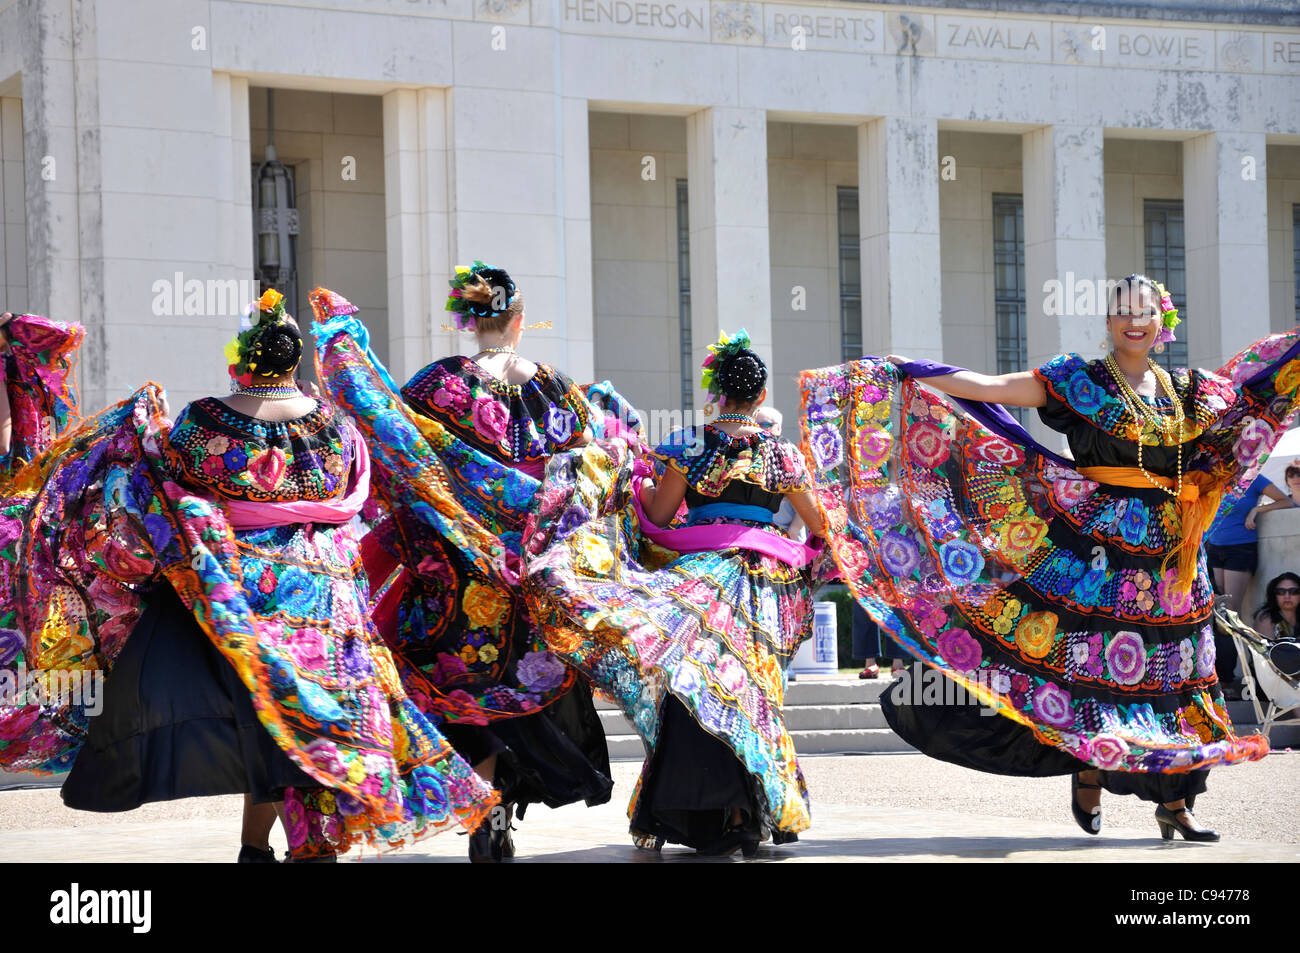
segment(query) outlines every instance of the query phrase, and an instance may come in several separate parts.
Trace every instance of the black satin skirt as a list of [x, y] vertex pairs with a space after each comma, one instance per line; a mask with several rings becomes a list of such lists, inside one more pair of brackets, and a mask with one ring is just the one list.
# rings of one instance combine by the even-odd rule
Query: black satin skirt
[[645, 776], [631, 827], [635, 831], [664, 838], [668, 842], [703, 850], [718, 841], [731, 826], [732, 810], [740, 810], [744, 826], [758, 832], [763, 813], [754, 780], [732, 749], [701, 727], [682, 703], [670, 694], [663, 705], [657, 743]]
[[[910, 699], [921, 695], [912, 691], [913, 670], [906, 670], [902, 680], [881, 695], [881, 707], [891, 728], [909, 744], [933, 758], [987, 773], [1024, 777], [1051, 777], [1092, 770], [1093, 766], [1062, 751], [1039, 742], [1030, 729], [976, 705], [911, 704]], [[1098, 771], [1101, 788], [1115, 795], [1133, 795], [1151, 803], [1169, 803], [1205, 792], [1209, 768], [1178, 774]]]
[[498, 757], [494, 782], [504, 802], [518, 805], [520, 818], [529, 803], [543, 803], [552, 809], [581, 801], [592, 807], [610, 801], [613, 786], [606, 740], [587, 682], [579, 678], [571, 690], [538, 713], [496, 721], [486, 726], [451, 723], [440, 724], [439, 729], [461, 757], [476, 766], [494, 754]]
[[256, 803], [281, 800], [285, 788], [319, 786], [287, 757], [258, 720], [248, 691], [168, 583], [163, 583], [146, 595], [146, 608], [122, 650], [105, 684], [103, 710], [90, 720], [88, 737], [62, 787], [62, 799], [69, 808], [101, 812], [128, 811], [146, 803], [192, 797], [249, 793]]

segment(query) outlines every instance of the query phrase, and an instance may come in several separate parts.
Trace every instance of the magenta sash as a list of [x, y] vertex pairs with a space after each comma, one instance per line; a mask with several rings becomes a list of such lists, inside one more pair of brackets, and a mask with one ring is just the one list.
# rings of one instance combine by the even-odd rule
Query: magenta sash
[[534, 461], [523, 461], [510, 465], [515, 469], [539, 481], [543, 478], [545, 472], [546, 460], [536, 460]]
[[223, 499], [231, 527], [236, 530], [248, 530], [303, 523], [343, 524], [348, 522], [360, 512], [369, 495], [370, 462], [364, 441], [354, 428], [353, 433], [353, 463], [349, 492], [340, 499], [328, 502], [308, 501], [270, 502], [256, 502]]
[[642, 533], [652, 541], [674, 551], [686, 553], [738, 548], [751, 550], [777, 559], [795, 568], [805, 568], [820, 553], [823, 542], [819, 537], [815, 546], [797, 542], [783, 535], [737, 524], [714, 524], [672, 529], [663, 529], [653, 524], [644, 513], [639, 498], [641, 479], [634, 478], [632, 484], [632, 498], [641, 526]]

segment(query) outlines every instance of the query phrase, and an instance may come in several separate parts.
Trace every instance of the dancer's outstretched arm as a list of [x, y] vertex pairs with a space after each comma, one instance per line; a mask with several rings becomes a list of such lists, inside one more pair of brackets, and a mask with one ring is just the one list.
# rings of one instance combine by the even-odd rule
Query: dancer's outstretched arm
[[[966, 370], [952, 374], [923, 378], [926, 385], [956, 397], [1011, 406], [1040, 407], [1046, 403], [1046, 393], [1040, 381], [1029, 371], [1025, 371], [999, 375], [988, 375]], [[887, 360], [896, 365], [907, 363], [907, 359], [897, 355], [888, 355]]]

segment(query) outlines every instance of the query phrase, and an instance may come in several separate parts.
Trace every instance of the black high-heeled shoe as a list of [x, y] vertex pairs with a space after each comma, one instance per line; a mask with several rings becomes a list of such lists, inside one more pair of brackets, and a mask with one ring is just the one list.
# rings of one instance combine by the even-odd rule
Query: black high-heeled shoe
[[1077, 793], [1080, 789], [1091, 790], [1103, 790], [1099, 784], [1091, 784], [1080, 781], [1077, 771], [1071, 777], [1071, 794], [1070, 805], [1072, 814], [1079, 827], [1087, 833], [1095, 835], [1101, 831], [1102, 815], [1100, 805], [1090, 811], [1086, 811], [1078, 804]]
[[237, 863], [278, 863], [273, 849], [261, 849], [244, 844], [241, 848], [238, 856]]
[[515, 857], [515, 849], [510, 833], [514, 828], [509, 824], [514, 809], [512, 804], [494, 806], [489, 815], [469, 837], [469, 847], [468, 851], [470, 863], [500, 863], [503, 859]]
[[[1172, 840], [1175, 832], [1181, 834], [1184, 840], [1196, 842], [1216, 842], [1220, 840], [1220, 835], [1217, 831], [1200, 827], [1191, 811], [1190, 806], [1176, 811], [1170, 810], [1160, 803], [1155, 812], [1155, 817], [1161, 831], [1162, 840]], [[1184, 813], [1191, 823], [1183, 823], [1178, 817]]]

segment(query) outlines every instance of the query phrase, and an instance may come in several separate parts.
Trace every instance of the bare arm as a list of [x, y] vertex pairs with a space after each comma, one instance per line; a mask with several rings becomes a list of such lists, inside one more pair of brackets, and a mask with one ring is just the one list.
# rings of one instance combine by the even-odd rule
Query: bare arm
[[797, 515], [807, 527], [811, 535], [820, 536], [825, 536], [825, 526], [820, 512], [810, 492], [805, 490], [786, 495], [791, 503]]
[[1289, 509], [1295, 505], [1290, 498], [1274, 485], [1270, 484], [1263, 491], [1261, 496], [1266, 496], [1274, 502], [1266, 504], [1257, 504], [1247, 515], [1244, 521], [1245, 528], [1253, 530], [1257, 527], [1257, 514], [1274, 510]]
[[[1000, 375], [988, 375], [966, 370], [952, 374], [924, 378], [922, 383], [955, 397], [1021, 407], [1040, 407], [1046, 404], [1046, 394], [1042, 384], [1032, 372], [1026, 371]], [[907, 360], [896, 355], [889, 355], [888, 360], [897, 365]]]
[[658, 527], [665, 527], [670, 523], [684, 498], [687, 488], [686, 480], [676, 471], [669, 467], [657, 486], [648, 481], [642, 484], [641, 495], [641, 504], [647, 518]]

